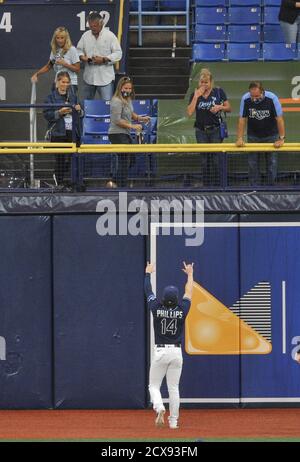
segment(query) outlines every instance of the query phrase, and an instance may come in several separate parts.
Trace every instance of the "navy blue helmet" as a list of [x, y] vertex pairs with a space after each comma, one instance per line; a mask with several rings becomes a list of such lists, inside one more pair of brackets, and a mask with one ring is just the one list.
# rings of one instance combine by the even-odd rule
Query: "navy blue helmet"
[[163, 304], [164, 306], [170, 308], [174, 308], [178, 305], [178, 301], [179, 293], [178, 288], [174, 286], [166, 286], [163, 291], [163, 300], [162, 298]]

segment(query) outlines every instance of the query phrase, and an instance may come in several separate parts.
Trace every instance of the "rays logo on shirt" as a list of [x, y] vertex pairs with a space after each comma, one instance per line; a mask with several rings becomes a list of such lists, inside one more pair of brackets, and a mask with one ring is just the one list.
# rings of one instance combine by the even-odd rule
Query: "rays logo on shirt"
[[209, 101], [200, 101], [197, 107], [198, 107], [198, 109], [206, 110], [210, 110], [210, 108], [216, 104], [216, 97], [214, 96], [213, 95]]
[[268, 110], [258, 110], [253, 108], [249, 108], [249, 118], [260, 120], [262, 120], [270, 117], [270, 111]]

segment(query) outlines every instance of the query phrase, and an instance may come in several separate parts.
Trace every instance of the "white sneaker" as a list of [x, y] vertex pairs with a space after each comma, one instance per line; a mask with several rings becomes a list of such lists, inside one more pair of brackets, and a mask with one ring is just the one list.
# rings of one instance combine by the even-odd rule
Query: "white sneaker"
[[172, 419], [168, 418], [169, 424], [169, 428], [172, 429], [177, 429], [179, 428], [177, 420]]
[[165, 411], [166, 410], [162, 409], [158, 412], [157, 411], [157, 416], [155, 421], [155, 425], [158, 427], [160, 427], [164, 426], [164, 417]]

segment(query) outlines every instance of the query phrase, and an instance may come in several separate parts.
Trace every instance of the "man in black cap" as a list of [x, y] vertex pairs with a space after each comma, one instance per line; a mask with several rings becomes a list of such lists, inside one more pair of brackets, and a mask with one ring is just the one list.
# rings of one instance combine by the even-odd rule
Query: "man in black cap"
[[148, 305], [153, 315], [153, 325], [155, 337], [155, 341], [154, 354], [150, 369], [149, 384], [149, 390], [151, 399], [156, 415], [155, 425], [160, 427], [164, 425], [164, 419], [165, 409], [160, 392], [160, 388], [164, 377], [166, 376], [169, 398], [169, 406], [170, 414], [168, 418], [170, 428], [174, 429], [178, 428], [179, 407], [180, 403], [179, 390], [179, 384], [182, 368], [182, 360], [181, 341], [185, 319], [190, 307], [193, 287], [193, 264], [187, 264], [183, 262], [184, 266], [183, 270], [187, 275], [187, 282], [185, 286], [185, 293], [181, 303], [179, 305], [179, 292], [177, 287], [173, 286], [168, 286], [164, 288], [162, 302], [158, 301], [152, 290], [150, 278], [150, 274], [155, 271], [154, 266], [148, 262], [145, 272], [145, 282], [144, 287]]

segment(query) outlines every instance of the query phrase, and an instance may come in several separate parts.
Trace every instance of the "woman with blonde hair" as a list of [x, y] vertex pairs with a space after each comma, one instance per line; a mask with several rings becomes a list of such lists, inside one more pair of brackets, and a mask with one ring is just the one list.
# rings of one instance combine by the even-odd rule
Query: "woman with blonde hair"
[[[110, 104], [110, 116], [111, 120], [108, 133], [110, 142], [113, 144], [131, 144], [133, 141], [131, 135], [131, 131], [133, 130], [137, 133], [142, 132], [142, 127], [141, 123], [147, 123], [150, 121], [150, 117], [146, 116], [139, 116], [134, 112], [132, 102], [135, 96], [132, 80], [128, 77], [122, 77], [119, 81], [115, 92]], [[116, 179], [119, 186], [126, 186], [128, 166], [128, 156], [125, 154], [121, 154], [117, 156], [118, 164]]]
[[71, 80], [71, 88], [76, 94], [78, 89], [78, 79], [77, 75], [80, 70], [80, 58], [77, 49], [72, 44], [68, 30], [64, 27], [59, 27], [54, 31], [51, 43], [51, 51], [49, 59], [46, 65], [45, 65], [35, 73], [31, 77], [32, 82], [37, 82], [39, 75], [46, 73], [53, 68], [56, 77], [59, 72], [68, 72]]
[[[197, 88], [191, 96], [187, 109], [187, 113], [190, 118], [196, 112], [196, 119], [194, 124], [197, 143], [221, 143], [223, 140], [220, 128], [220, 122], [222, 114], [231, 112], [231, 106], [223, 89], [219, 87], [215, 87], [212, 74], [208, 68], [201, 69]], [[201, 153], [201, 161], [203, 172], [203, 184], [207, 186], [218, 183], [220, 178], [220, 168], [219, 155], [216, 153]]]

